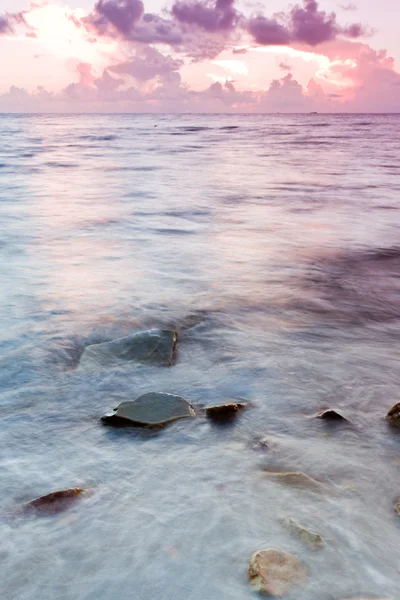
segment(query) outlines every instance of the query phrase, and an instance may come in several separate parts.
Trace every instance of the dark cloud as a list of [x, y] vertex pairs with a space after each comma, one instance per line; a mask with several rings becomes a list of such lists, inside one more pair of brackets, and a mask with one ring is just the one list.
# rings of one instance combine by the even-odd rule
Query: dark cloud
[[289, 44], [291, 40], [291, 36], [289, 31], [285, 25], [281, 25], [276, 19], [270, 19], [261, 15], [248, 19], [248, 31], [259, 45], [285, 45]]
[[234, 0], [216, 0], [215, 4], [211, 4], [207, 2], [189, 2], [179, 1], [174, 3], [172, 7], [172, 14], [175, 19], [181, 23], [188, 25], [196, 26], [208, 32], [213, 32], [230, 31], [236, 26], [239, 16], [234, 7]]
[[113, 28], [116, 33], [128, 38], [136, 22], [140, 20], [144, 13], [144, 6], [141, 0], [98, 0], [94, 7], [93, 13], [83, 21], [88, 25], [91, 26], [100, 34], [112, 34]]
[[313, 46], [335, 39], [339, 35], [353, 38], [357, 38], [367, 33], [361, 24], [357, 23], [342, 27], [337, 22], [335, 13], [327, 13], [320, 9], [316, 0], [303, 0], [303, 6], [295, 5], [287, 15], [283, 14], [269, 19], [261, 15], [250, 18], [247, 22], [247, 29], [257, 43], [263, 45], [286, 45], [292, 43], [303, 43]]

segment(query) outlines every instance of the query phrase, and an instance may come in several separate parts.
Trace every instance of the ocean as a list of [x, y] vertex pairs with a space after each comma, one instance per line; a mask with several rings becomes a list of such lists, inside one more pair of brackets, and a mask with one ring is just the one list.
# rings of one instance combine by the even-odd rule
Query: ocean
[[[400, 521], [392, 506], [400, 495], [400, 433], [388, 426], [384, 415], [400, 398], [400, 115], [0, 115], [0, 316], [0, 448], [1, 598], [7, 600], [243, 600], [255, 598], [247, 582], [248, 559], [257, 549], [278, 548], [296, 555], [310, 570], [309, 586], [296, 589], [290, 598], [298, 600], [336, 600], [357, 595], [399, 599]], [[177, 393], [199, 408], [228, 401], [247, 401], [252, 405], [224, 428], [204, 418], [179, 421], [160, 431], [106, 428], [99, 419], [119, 403], [150, 391]], [[85, 346], [157, 327], [177, 329], [180, 339], [172, 367], [128, 364], [87, 374], [76, 369]], [[72, 486], [90, 489], [91, 493], [60, 514], [46, 517], [19, 514], [17, 508], [35, 497]], [[289, 517], [324, 537], [325, 549], [313, 552], [281, 525]], [[323, 485], [321, 493], [277, 482], [265, 471], [305, 472]], [[351, 422], [333, 424], [313, 416], [324, 407], [340, 411]]]

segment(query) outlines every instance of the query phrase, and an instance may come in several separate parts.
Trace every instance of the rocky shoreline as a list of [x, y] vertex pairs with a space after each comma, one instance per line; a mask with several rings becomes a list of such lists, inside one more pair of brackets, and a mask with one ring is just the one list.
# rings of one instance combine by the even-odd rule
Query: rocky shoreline
[[[133, 399], [124, 400], [109, 413], [99, 418], [103, 425], [114, 427], [135, 427], [161, 430], [179, 420], [207, 419], [216, 424], [223, 425], [233, 423], [243, 410], [254, 406], [247, 402], [226, 401], [208, 406], [196, 406], [180, 395], [152, 391]], [[92, 373], [104, 369], [109, 369], [124, 363], [135, 365], [150, 364], [162, 367], [173, 367], [178, 338], [176, 330], [154, 329], [136, 333], [126, 337], [87, 346], [82, 354], [77, 367], [77, 372]], [[250, 559], [248, 570], [248, 581], [252, 589], [267, 596], [282, 597], [308, 585], [313, 574], [313, 560], [307, 557], [304, 563], [295, 556], [281, 549], [269, 548], [255, 551]], [[19, 513], [39, 517], [50, 517], [68, 509], [77, 502], [94, 493], [94, 490], [77, 487], [53, 492], [25, 503]], [[340, 492], [309, 475], [298, 471], [277, 470], [269, 468], [263, 471], [263, 476], [268, 484], [288, 487], [323, 496]], [[299, 524], [292, 516], [282, 518], [280, 524], [284, 530], [298, 539], [311, 551], [323, 551], [327, 543], [320, 534]], [[350, 419], [335, 408], [328, 407], [319, 411], [311, 418], [322, 419], [327, 425], [344, 426], [353, 425]], [[391, 427], [400, 428], [400, 403], [396, 403], [386, 416], [387, 421]], [[346, 600], [396, 600], [393, 598], [374, 598], [360, 595]], [[270, 450], [269, 440], [261, 440], [254, 449]], [[394, 512], [400, 516], [400, 499], [394, 503]]]

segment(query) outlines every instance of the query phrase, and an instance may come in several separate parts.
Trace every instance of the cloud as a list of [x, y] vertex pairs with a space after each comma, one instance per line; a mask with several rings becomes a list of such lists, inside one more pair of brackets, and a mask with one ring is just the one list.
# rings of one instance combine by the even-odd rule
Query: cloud
[[13, 27], [10, 18], [6, 15], [1, 15], [0, 18], [0, 35], [9, 35], [13, 33]]
[[216, 0], [214, 5], [204, 2], [190, 2], [178, 1], [173, 4], [172, 9], [172, 14], [175, 19], [181, 23], [188, 25], [196, 26], [209, 32], [214, 32], [229, 31], [233, 29], [237, 23], [239, 16], [234, 7], [234, 0]]
[[139, 81], [146, 81], [158, 76], [165, 76], [173, 72], [177, 72], [183, 64], [182, 60], [172, 58], [171, 56], [166, 56], [152, 46], [138, 46], [134, 57], [127, 61], [109, 67], [110, 71], [120, 74], [129, 75]]
[[173, 46], [182, 43], [182, 33], [179, 26], [175, 24], [170, 20], [162, 18], [158, 15], [144, 12], [144, 6], [141, 0], [99, 0], [95, 5], [93, 11], [86, 17], [81, 20], [82, 24], [91, 32], [100, 36], [107, 36], [113, 38], [119, 38], [130, 41], [138, 41], [144, 43], [161, 43]]
[[351, 2], [350, 2], [347, 4], [343, 5], [339, 5], [342, 10], [347, 11], [356, 11], [357, 9], [357, 5]]
[[90, 25], [100, 34], [106, 34], [113, 35], [113, 29], [125, 37], [129, 37], [131, 31], [135, 23], [139, 21], [144, 13], [144, 6], [141, 0], [98, 0], [94, 7], [93, 13], [86, 18], [85, 22]]
[[278, 65], [281, 70], [290, 72], [292, 69], [292, 67], [287, 63], [283, 62], [279, 62], [279, 64]]
[[25, 11], [21, 11], [17, 13], [7, 13], [0, 15], [0, 36], [13, 35], [16, 33], [15, 28], [18, 25], [22, 25], [27, 28], [30, 29], [27, 24], [24, 17]]
[[318, 4], [315, 0], [303, 0], [303, 6], [295, 5], [288, 14], [281, 13], [278, 17], [268, 18], [260, 14], [247, 20], [247, 30], [257, 43], [261, 45], [287, 45], [295, 43], [303, 43], [311, 46], [315, 46], [327, 41], [334, 40], [340, 35], [352, 38], [357, 38], [367, 33], [361, 24], [356, 23], [348, 26], [340, 26], [337, 22], [335, 13], [327, 13], [319, 9]]

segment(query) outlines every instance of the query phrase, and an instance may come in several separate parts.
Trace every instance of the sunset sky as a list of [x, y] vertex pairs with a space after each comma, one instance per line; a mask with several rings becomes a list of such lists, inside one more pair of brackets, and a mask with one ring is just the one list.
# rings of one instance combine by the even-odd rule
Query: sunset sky
[[21, 0], [0, 0], [0, 43], [2, 59], [0, 69], [0, 112], [251, 112], [400, 112], [400, 0], [359, 0], [354, 2], [327, 0], [301, 0], [297, 3], [275, 0], [264, 2], [236, 0], [174, 0], [168, 3], [158, 0], [68, 0], [28, 3]]

